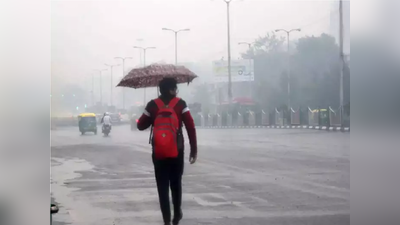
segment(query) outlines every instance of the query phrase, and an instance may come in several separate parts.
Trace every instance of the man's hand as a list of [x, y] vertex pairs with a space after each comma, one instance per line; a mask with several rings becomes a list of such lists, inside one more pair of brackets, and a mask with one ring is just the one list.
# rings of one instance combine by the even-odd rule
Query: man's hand
[[189, 160], [190, 164], [194, 164], [195, 163], [197, 159], [197, 155], [193, 155], [195, 156], [190, 156]]

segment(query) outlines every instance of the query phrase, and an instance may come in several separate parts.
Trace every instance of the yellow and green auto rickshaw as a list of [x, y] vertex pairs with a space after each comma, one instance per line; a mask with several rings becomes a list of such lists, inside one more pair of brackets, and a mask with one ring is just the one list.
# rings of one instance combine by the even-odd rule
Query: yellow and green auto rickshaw
[[83, 136], [86, 132], [93, 132], [96, 136], [97, 134], [97, 125], [96, 114], [92, 113], [83, 113], [79, 115], [78, 116], [79, 126], [79, 130]]

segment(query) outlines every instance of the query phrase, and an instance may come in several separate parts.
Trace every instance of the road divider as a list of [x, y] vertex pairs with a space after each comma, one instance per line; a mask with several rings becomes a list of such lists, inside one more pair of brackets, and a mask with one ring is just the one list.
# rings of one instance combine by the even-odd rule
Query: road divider
[[302, 125], [300, 126], [196, 126], [196, 129], [306, 129], [311, 130], [309, 129], [316, 130], [335, 131], [340, 131], [347, 132], [351, 131], [349, 127], [330, 127], [322, 126], [324, 127], [316, 126], [312, 126]]

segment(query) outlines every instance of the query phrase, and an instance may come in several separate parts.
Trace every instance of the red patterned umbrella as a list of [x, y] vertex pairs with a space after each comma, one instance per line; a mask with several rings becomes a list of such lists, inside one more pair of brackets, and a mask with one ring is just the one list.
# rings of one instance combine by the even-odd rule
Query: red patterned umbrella
[[166, 77], [172, 77], [176, 79], [178, 83], [189, 83], [198, 76], [184, 66], [177, 66], [170, 64], [154, 64], [141, 68], [132, 69], [120, 82], [117, 86], [118, 87], [144, 88], [149, 87], [154, 87], [158, 86], [159, 81]]

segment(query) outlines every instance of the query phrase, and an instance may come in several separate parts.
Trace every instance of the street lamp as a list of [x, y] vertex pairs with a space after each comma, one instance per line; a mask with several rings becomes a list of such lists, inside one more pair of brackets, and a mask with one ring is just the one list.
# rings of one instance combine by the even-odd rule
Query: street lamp
[[[115, 59], [119, 59], [122, 60], [122, 79], [125, 75], [125, 60], [130, 59], [132, 59], [132, 57], [115, 57]], [[123, 109], [125, 109], [125, 88], [123, 88]]]
[[[154, 49], [157, 47], [147, 47], [133, 46], [133, 48], [139, 49], [143, 50], [143, 62], [144, 60], [143, 64], [145, 64], [142, 66], [146, 66], [146, 51], [149, 49]], [[146, 88], [144, 88], [144, 101], [143, 103], [145, 106], [146, 102]]]
[[340, 95], [339, 93], [340, 99], [340, 121], [342, 129], [344, 125], [343, 122], [344, 102], [344, 75], [345, 63], [345, 59], [343, 51], [343, 33], [344, 35], [343, 26], [343, 1], [341, 0], [339, 2], [339, 33], [340, 57], [341, 68], [340, 73]]
[[110, 106], [113, 106], [113, 68], [120, 65], [121, 64], [114, 64], [112, 65], [106, 64], [103, 65], [110, 67], [111, 77], [110, 92]]
[[[142, 66], [143, 66], [143, 60], [142, 51], [139, 51], [139, 65]], [[141, 38], [139, 38], [135, 40], [138, 42], [142, 42], [145, 40]]]
[[281, 31], [286, 33], [287, 35], [287, 43], [288, 61], [288, 111], [290, 112], [291, 107], [290, 92], [290, 85], [291, 75], [290, 77], [291, 71], [290, 54], [290, 33], [293, 32], [299, 32], [302, 30], [300, 29], [296, 29], [288, 30], [282, 29], [278, 29], [274, 31], [277, 32], [281, 32]]
[[[251, 77], [252, 76], [251, 72], [250, 72], [249, 77], [250, 75], [249, 80], [249, 89], [250, 97], [252, 97], [252, 93], [251, 86], [252, 82]], [[246, 45], [248, 46], [248, 50], [251, 50], [251, 46], [252, 44], [248, 42], [239, 42], [238, 45]], [[250, 55], [249, 57], [249, 70], [251, 71], [252, 67], [252, 59]], [[254, 73], [253, 76], [254, 78]]]
[[99, 72], [99, 82], [100, 86], [99, 84], [100, 90], [100, 101], [101, 105], [103, 105], [102, 98], [102, 78], [101, 80], [102, 73], [103, 71], [107, 71], [107, 69], [103, 69], [101, 70], [97, 69], [93, 70]]
[[232, 90], [231, 70], [231, 58], [230, 39], [230, 3], [233, 1], [231, 0], [222, 0], [226, 3], [227, 7], [227, 44], [228, 48], [227, 52], [228, 56], [228, 91], [229, 105], [231, 105], [232, 97], [233, 97]]
[[190, 31], [190, 29], [185, 29], [175, 30], [167, 28], [162, 28], [162, 30], [166, 31], [170, 31], [174, 33], [175, 35], [175, 63], [177, 66], [177, 37], [179, 32], [188, 31]]
[[93, 107], [95, 105], [94, 102], [94, 75], [92, 72], [91, 77], [92, 79], [91, 90], [90, 94], [91, 92], [91, 100]]

